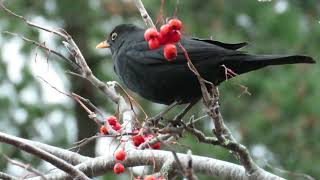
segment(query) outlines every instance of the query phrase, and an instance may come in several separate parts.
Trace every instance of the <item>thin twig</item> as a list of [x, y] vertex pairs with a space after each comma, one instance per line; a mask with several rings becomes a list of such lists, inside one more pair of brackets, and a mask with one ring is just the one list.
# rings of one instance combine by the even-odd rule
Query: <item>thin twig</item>
[[44, 175], [44, 174], [39, 171], [31, 166], [30, 164], [25, 164], [16, 160], [14, 160], [3, 154], [2, 154], [7, 161], [12, 164], [20, 167], [27, 170], [28, 171], [36, 175], [41, 177], [41, 178], [45, 180], [47, 179]]
[[101, 110], [93, 104], [90, 100], [79, 95], [75, 93], [72, 93], [72, 95], [78, 98], [82, 101], [83, 101], [95, 110], [95, 112], [97, 112], [101, 117], [105, 117], [105, 116]]
[[37, 77], [41, 80], [45, 82], [47, 84], [52, 88], [58, 92], [68, 97], [72, 98], [73, 97], [69, 94], [60, 90], [56, 87], [54, 86], [46, 80], [40, 76], [35, 76]]
[[145, 8], [141, 0], [134, 0], [134, 2], [140, 13], [145, 23], [148, 28], [156, 28], [151, 18]]
[[190, 150], [189, 149], [187, 153], [188, 157], [187, 155], [188, 159], [188, 164], [186, 168], [186, 173], [185, 173], [186, 175], [185, 176], [186, 180], [198, 180], [198, 178], [194, 175], [193, 170], [192, 154], [192, 151]]
[[66, 39], [68, 39], [67, 35], [62, 32], [55, 30], [47, 28], [44, 27], [36, 24], [32, 22], [31, 22], [28, 20], [23, 16], [17, 14], [5, 7], [3, 3], [1, 1], [0, 3], [0, 7], [3, 9], [9, 14], [22, 20], [28, 25], [32, 27], [46, 31], [62, 37]]
[[[43, 44], [36, 41], [30, 39], [20, 34], [15, 33], [7, 31], [3, 31], [2, 33], [7, 34], [18, 37], [25, 41], [34, 45], [38, 48], [39, 47], [47, 52], [50, 51], [48, 52], [52, 53], [58, 57], [64, 60], [72, 66], [75, 70], [79, 70], [79, 66], [71, 60], [60, 53], [50, 48], [49, 48]], [[37, 57], [37, 53], [36, 55], [35, 59]], [[1, 7], [1, 2], [0, 5]]]
[[182, 176], [183, 175], [184, 177], [185, 173], [185, 172], [180, 160], [179, 159], [176, 152], [175, 151], [171, 151], [175, 160], [176, 163], [178, 167], [178, 169]]

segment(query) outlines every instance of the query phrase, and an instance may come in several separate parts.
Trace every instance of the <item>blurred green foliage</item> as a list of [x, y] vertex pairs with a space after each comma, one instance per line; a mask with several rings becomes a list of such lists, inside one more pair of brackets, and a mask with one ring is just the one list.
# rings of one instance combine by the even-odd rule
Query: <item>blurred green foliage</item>
[[[226, 121], [241, 142], [249, 148], [259, 165], [272, 171], [271, 167], [283, 169], [293, 172], [305, 173], [317, 178], [320, 178], [320, 142], [320, 98], [319, 94], [320, 84], [317, 78], [320, 74], [319, 63], [314, 65], [288, 65], [280, 67], [270, 67], [235, 78], [224, 83], [220, 86], [221, 98], [221, 108]], [[177, 6], [177, 1], [164, 1], [164, 16], [169, 17], [173, 16], [177, 7], [176, 15], [184, 22], [184, 34], [204, 38], [212, 38], [226, 42], [235, 42], [246, 41], [251, 44], [243, 50], [253, 53], [268, 54], [308, 54], [317, 60], [320, 56], [319, 46], [320, 38], [320, 3], [316, 0], [276, 0], [269, 2], [228, 0], [203, 1], [183, 0]], [[24, 42], [19, 51], [23, 57], [24, 65], [20, 71], [22, 80], [13, 82], [8, 71], [8, 63], [3, 56], [4, 47], [13, 37], [1, 33], [0, 38], [0, 107], [0, 131], [30, 139], [33, 139], [63, 147], [68, 147], [82, 135], [88, 136], [88, 132], [92, 133], [96, 132], [95, 127], [76, 128], [89, 119], [83, 114], [79, 117], [81, 109], [70, 103], [47, 103], [44, 98], [40, 81], [32, 72], [29, 66], [35, 55], [33, 46]], [[112, 70], [112, 65], [109, 56], [94, 49], [95, 44], [104, 39], [114, 26], [123, 23], [133, 23], [144, 26], [140, 16], [135, 7], [130, 1], [120, 0], [95, 0], [91, 1], [81, 0], [76, 1], [66, 0], [23, 1], [12, 0], [4, 2], [8, 7], [16, 12], [34, 20], [41, 18], [58, 26], [66, 29], [76, 40], [97, 76], [105, 81], [112, 80], [118, 80]], [[181, 152], [185, 152], [186, 146], [192, 148], [194, 154], [212, 157], [237, 163], [236, 159], [222, 148], [199, 144], [194, 137], [187, 135], [179, 143], [183, 145], [175, 147]], [[97, 105], [110, 114], [114, 114], [114, 107], [101, 93], [86, 84], [81, 79], [73, 78], [72, 82], [64, 81], [69, 86], [73, 86], [72, 91], [86, 94]], [[28, 27], [22, 22], [8, 15], [0, 10], [0, 30], [15, 32], [39, 41], [40, 35], [37, 31]], [[39, 161], [32, 157], [26, 155], [9, 146], [0, 144], [0, 151], [11, 157], [18, 158], [26, 162], [32, 162], [37, 166], [41, 165]], [[146, 7], [155, 21], [158, 17], [161, 0], [155, 1], [144, 1]], [[29, 86], [36, 95], [36, 103], [26, 103], [22, 97], [23, 91]], [[149, 114], [154, 114], [159, 110], [159, 106], [150, 106], [150, 102], [137, 97]], [[198, 123], [197, 127], [210, 134], [211, 123], [207, 118]], [[41, 133], [41, 127], [46, 127], [53, 132], [53, 137], [47, 139]], [[55, 56], [50, 56], [50, 63], [62, 69], [68, 68], [64, 63], [57, 63]], [[198, 117], [205, 114], [200, 104], [190, 113]], [[46, 121], [53, 112], [58, 112], [57, 123], [51, 123]], [[26, 119], [20, 122], [16, 115], [19, 111], [23, 111]], [[290, 179], [298, 179], [302, 177], [295, 177], [275, 171], [273, 172]], [[0, 171], [6, 170], [7, 163], [0, 163]], [[243, 94], [243, 86], [248, 87], [250, 95]], [[63, 49], [62, 45], [57, 43], [52, 48]], [[212, 179], [202, 175], [200, 179]], [[104, 178], [110, 178], [115, 176], [111, 174]], [[72, 78], [62, 73], [62, 77]], [[1, 156], [0, 162], [4, 161]]]

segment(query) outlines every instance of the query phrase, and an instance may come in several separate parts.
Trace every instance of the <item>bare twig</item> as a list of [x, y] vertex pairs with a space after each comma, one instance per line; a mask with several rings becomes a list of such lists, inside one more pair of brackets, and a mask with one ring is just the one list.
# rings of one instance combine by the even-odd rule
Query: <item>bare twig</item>
[[179, 102], [175, 101], [168, 106], [162, 111], [153, 117], [150, 118], [145, 121], [147, 122], [143, 125], [143, 129], [149, 129], [146, 127], [154, 126], [158, 125], [159, 122], [164, 115], [169, 112], [172, 108], [176, 106]]
[[174, 151], [171, 151], [175, 160], [175, 164], [177, 165], [178, 169], [178, 170], [181, 174], [182, 175], [184, 176], [185, 175], [185, 171], [179, 158], [177, 155], [178, 154]]
[[95, 140], [100, 137], [105, 137], [101, 135], [95, 135], [88, 138], [85, 138], [75, 143], [75, 146], [72, 147], [67, 150], [70, 150], [78, 149], [80, 148]]
[[79, 148], [80, 148], [97, 139], [97, 138], [110, 137], [116, 138], [119, 137], [126, 136], [130, 136], [137, 135], [137, 133], [122, 133], [124, 134], [112, 135], [100, 135], [102, 134], [92, 136], [88, 138], [85, 138], [75, 143], [75, 146], [72, 147], [67, 150], [73, 150]]
[[198, 180], [198, 178], [194, 175], [193, 170], [192, 158], [192, 154], [191, 150], [188, 150], [187, 154], [188, 156], [188, 163], [185, 174], [185, 179], [188, 180]]
[[[64, 60], [72, 66], [75, 70], [79, 70], [79, 66], [71, 60], [60, 53], [50, 48], [49, 48], [43, 44], [30, 39], [26, 37], [16, 33], [5, 31], [4, 31], [1, 33], [7, 34], [18, 37], [25, 41], [34, 45], [38, 48], [39, 47], [47, 52], [50, 51], [48, 52], [52, 53], [63, 60]], [[1, 7], [1, 2], [0, 5]]]
[[[96, 113], [92, 111], [81, 101], [79, 97], [73, 94], [72, 95], [74, 100], [79, 104], [80, 104], [81, 107], [89, 114], [88, 117], [93, 120], [96, 124], [100, 126], [103, 125], [103, 121], [97, 118], [97, 117]], [[111, 127], [110, 129], [112, 129]]]
[[69, 94], [60, 90], [56, 87], [54, 86], [42, 77], [41, 76], [37, 76], [38, 78], [47, 84], [52, 88], [58, 92], [68, 97], [72, 98], [73, 97]]
[[251, 96], [252, 95], [249, 91], [248, 87], [245, 86], [241, 84], [238, 84], [242, 90], [241, 94], [237, 97], [240, 98], [241, 96], [246, 94], [247, 95]]
[[186, 125], [184, 125], [184, 126], [186, 130], [187, 131], [197, 137], [198, 141], [203, 143], [215, 145], [219, 145], [219, 142], [217, 138], [211, 137], [206, 137], [204, 133], [201, 131], [195, 128], [192, 121]]
[[165, 135], [160, 135], [149, 140], [139, 145], [138, 149], [142, 150], [143, 149], [148, 148], [152, 145], [158, 142], [162, 142], [165, 141], [173, 135], [170, 134], [163, 134]]
[[191, 109], [199, 100], [197, 99], [195, 100], [194, 100], [187, 105], [179, 114], [175, 116], [173, 120], [170, 122], [173, 124], [180, 123], [178, 122], [182, 120], [182, 119]]
[[134, 0], [134, 2], [140, 13], [145, 23], [148, 28], [156, 28], [151, 18], [145, 8], [141, 0]]
[[204, 115], [196, 119], [192, 120], [193, 123], [195, 123], [207, 117], [208, 117], [207, 113], [206, 115]]
[[16, 160], [14, 160], [3, 154], [3, 155], [7, 161], [14, 165], [15, 165], [27, 170], [28, 171], [38, 176], [43, 177], [41, 178], [45, 180], [47, 179], [44, 175], [44, 174], [39, 171], [31, 166], [30, 164], [25, 164]]
[[44, 27], [36, 24], [32, 22], [31, 22], [28, 20], [23, 16], [17, 14], [13, 12], [7, 8], [6, 8], [2, 2], [0, 2], [0, 7], [3, 9], [9, 14], [22, 20], [28, 25], [32, 27], [46, 31], [62, 37], [66, 39], [67, 39], [67, 35], [62, 32], [58, 31], [59, 30], [54, 30], [47, 28]]
[[82, 101], [84, 102], [94, 109], [96, 113], [97, 112], [101, 117], [105, 117], [102, 111], [97, 107], [88, 99], [81, 96], [75, 93], [72, 93], [72, 95], [78, 98]]

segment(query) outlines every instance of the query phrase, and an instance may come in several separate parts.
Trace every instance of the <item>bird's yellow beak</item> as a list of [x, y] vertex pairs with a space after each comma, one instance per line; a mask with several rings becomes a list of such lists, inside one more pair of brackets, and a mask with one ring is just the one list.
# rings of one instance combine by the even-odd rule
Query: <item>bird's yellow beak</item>
[[104, 41], [100, 43], [95, 47], [98, 48], [109, 48], [110, 46], [108, 42], [106, 41]]

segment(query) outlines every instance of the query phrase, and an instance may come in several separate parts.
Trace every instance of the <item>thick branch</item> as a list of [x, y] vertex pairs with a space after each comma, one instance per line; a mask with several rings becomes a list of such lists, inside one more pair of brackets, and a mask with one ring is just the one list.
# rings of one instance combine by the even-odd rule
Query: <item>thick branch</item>
[[19, 179], [15, 177], [5, 173], [1, 172], [0, 173], [0, 179], [3, 180], [17, 180]]
[[10, 144], [18, 148], [36, 156], [48, 162], [67, 173], [74, 178], [77, 178], [85, 180], [90, 180], [87, 176], [70, 164], [69, 164], [65, 161], [41, 149], [33, 145], [24, 142], [19, 140], [18, 138], [14, 138], [13, 136], [9, 136], [1, 132], [0, 133], [0, 142], [7, 143], [5, 144]]
[[[45, 151], [62, 159], [73, 165], [76, 165], [81, 163], [87, 160], [91, 159], [91, 158], [84, 156], [81, 155], [77, 153], [72, 152], [67, 150], [52, 146], [39, 142], [29, 140], [17, 137], [7, 134], [6, 135], [7, 137], [16, 139], [16, 140], [21, 142], [30, 144], [39, 148]], [[3, 133], [0, 132], [2, 135]]]
[[[254, 180], [258, 179], [271, 180], [284, 180], [284, 179], [275, 175], [271, 174], [267, 172], [262, 169], [259, 169], [249, 176], [246, 174], [245, 169], [241, 166], [227, 162], [210, 158], [199, 156], [192, 155], [192, 167], [194, 172], [199, 173], [220, 179], [247, 180]], [[155, 165], [153, 164], [155, 161], [157, 167], [161, 167], [169, 158], [174, 159], [172, 153], [168, 151], [158, 150], [157, 151], [151, 150], [130, 150], [127, 154], [126, 160], [122, 162], [125, 167], [131, 167], [145, 165]], [[75, 167], [85, 173], [89, 176], [95, 177], [103, 174], [111, 170], [115, 164], [114, 157], [110, 156], [106, 156], [98, 157], [80, 164]], [[70, 179], [72, 178], [65, 173], [60, 173], [53, 173], [46, 176], [49, 179]], [[183, 167], [183, 168], [187, 168], [190, 157], [187, 155], [178, 153], [177, 155]], [[173, 163], [173, 167], [177, 167], [175, 163]], [[32, 180], [40, 179], [38, 178], [32, 178]]]

